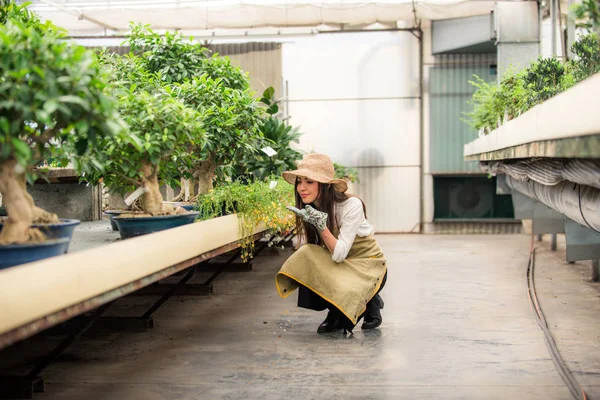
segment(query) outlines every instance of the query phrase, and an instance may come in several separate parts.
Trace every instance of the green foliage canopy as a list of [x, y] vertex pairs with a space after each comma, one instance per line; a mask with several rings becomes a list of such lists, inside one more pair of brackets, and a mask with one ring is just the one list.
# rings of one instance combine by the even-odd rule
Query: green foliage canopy
[[49, 22], [41, 23], [37, 17], [26, 8], [27, 4], [19, 5], [10, 2], [0, 6], [0, 83], [0, 163], [14, 158], [27, 172], [55, 152], [66, 165], [67, 150], [73, 158], [74, 167], [84, 172], [103, 167], [103, 158], [96, 151], [98, 141], [118, 134], [123, 128], [113, 100], [106, 92], [108, 77], [100, 67], [93, 53], [80, 46], [64, 40], [64, 33]]

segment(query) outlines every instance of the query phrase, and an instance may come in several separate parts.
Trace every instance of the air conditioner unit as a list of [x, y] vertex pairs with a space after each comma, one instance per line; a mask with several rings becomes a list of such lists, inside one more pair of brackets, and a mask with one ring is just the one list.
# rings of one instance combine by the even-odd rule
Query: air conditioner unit
[[480, 218], [491, 218], [493, 215], [494, 201], [494, 187], [486, 182], [473, 182], [468, 180], [461, 182], [453, 182], [449, 188], [449, 204], [450, 218], [463, 218], [467, 219]]

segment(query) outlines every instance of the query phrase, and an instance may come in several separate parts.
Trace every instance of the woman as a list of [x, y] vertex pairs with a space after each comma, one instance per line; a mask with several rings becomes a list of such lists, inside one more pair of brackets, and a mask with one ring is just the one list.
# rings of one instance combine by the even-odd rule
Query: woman
[[299, 161], [297, 170], [284, 172], [282, 177], [289, 183], [295, 185], [296, 207], [287, 207], [297, 214], [297, 231], [300, 239], [304, 244], [283, 265], [276, 277], [276, 283], [279, 294], [283, 299], [299, 288], [298, 306], [319, 311], [329, 309], [327, 316], [316, 332], [325, 333], [343, 329], [351, 332], [363, 316], [362, 330], [378, 328], [382, 322], [381, 310], [385, 304], [378, 293], [383, 288], [387, 276], [386, 261], [380, 247], [372, 236], [373, 228], [366, 220], [365, 206], [358, 197], [346, 194], [347, 186], [346, 181], [334, 179], [334, 167], [330, 158], [322, 154], [307, 154]]

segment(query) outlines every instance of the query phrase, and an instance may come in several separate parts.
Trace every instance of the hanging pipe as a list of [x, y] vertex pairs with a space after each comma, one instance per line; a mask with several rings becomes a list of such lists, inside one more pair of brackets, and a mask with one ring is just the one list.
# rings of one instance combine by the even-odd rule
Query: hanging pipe
[[566, 181], [553, 186], [544, 185], [534, 181], [525, 182], [516, 180], [508, 175], [506, 175], [506, 182], [509, 187], [521, 193], [542, 203], [560, 213], [565, 215], [574, 221], [595, 231], [600, 233], [600, 190], [595, 188]]

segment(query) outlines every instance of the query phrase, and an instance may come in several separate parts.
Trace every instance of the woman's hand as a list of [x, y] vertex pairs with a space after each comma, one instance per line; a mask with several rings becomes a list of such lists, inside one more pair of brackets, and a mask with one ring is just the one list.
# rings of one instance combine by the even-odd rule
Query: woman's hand
[[324, 212], [319, 211], [315, 209], [309, 205], [305, 205], [305, 209], [301, 210], [295, 207], [287, 206], [286, 208], [295, 213], [304, 221], [311, 224], [315, 226], [319, 232], [323, 232], [327, 225], [328, 214]]

